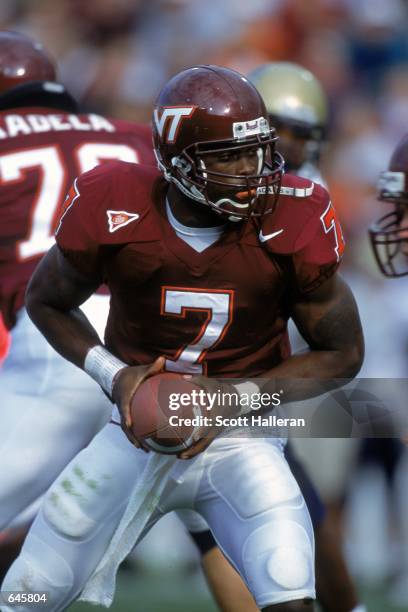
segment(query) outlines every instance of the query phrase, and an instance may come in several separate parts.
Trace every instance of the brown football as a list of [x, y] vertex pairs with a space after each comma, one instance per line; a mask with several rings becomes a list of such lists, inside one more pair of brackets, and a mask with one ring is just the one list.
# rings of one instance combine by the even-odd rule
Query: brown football
[[143, 446], [158, 453], [169, 454], [177, 454], [188, 448], [196, 441], [195, 437], [199, 430], [199, 417], [205, 413], [205, 408], [196, 401], [194, 404], [192, 393], [195, 389], [198, 393], [201, 389], [180, 374], [172, 373], [162, 373], [151, 377], [142, 383], [135, 393], [131, 401], [132, 429], [135, 436], [142, 441]]

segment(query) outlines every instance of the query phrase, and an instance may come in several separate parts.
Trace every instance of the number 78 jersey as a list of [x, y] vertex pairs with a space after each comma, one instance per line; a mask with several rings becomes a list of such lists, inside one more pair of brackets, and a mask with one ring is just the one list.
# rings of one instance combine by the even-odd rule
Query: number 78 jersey
[[101, 163], [116, 159], [137, 163], [154, 163], [150, 128], [146, 126], [135, 125], [127, 122], [109, 119], [95, 114], [77, 115], [46, 108], [26, 108], [0, 112], [0, 309], [9, 328], [13, 326], [16, 312], [23, 304], [25, 289], [32, 272], [45, 252], [54, 244], [54, 232], [60, 205], [74, 178]]
[[66, 258], [93, 282], [106, 283], [111, 291], [111, 305], [104, 341], [112, 352], [129, 364], [151, 363], [159, 355], [165, 356], [168, 371], [231, 377], [258, 376], [287, 358], [291, 353], [286, 330], [292, 302], [298, 295], [316, 288], [334, 273], [339, 263], [343, 246], [341, 230], [325, 189], [299, 177], [285, 175], [277, 210], [258, 225], [251, 221], [244, 225], [229, 222], [219, 240], [199, 253], [179, 237], [168, 220], [166, 210], [167, 184], [154, 167], [115, 162], [93, 169], [77, 179], [67, 197], [56, 235], [57, 243]]

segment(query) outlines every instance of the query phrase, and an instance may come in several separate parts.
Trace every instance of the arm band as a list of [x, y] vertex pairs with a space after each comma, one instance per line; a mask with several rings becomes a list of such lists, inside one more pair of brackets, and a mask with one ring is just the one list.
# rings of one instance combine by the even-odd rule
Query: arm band
[[97, 345], [90, 349], [86, 356], [84, 364], [84, 370], [108, 393], [109, 397], [112, 397], [113, 382], [116, 375], [121, 369], [128, 367], [129, 366], [113, 355], [104, 347], [100, 345]]
[[[243, 394], [247, 394], [250, 398], [252, 394], [260, 392], [260, 387], [255, 383], [250, 381], [246, 381], [241, 383], [235, 384], [233, 385], [240, 396]], [[241, 409], [238, 415], [239, 416], [249, 413], [251, 410], [251, 402], [249, 402], [249, 405], [245, 405], [241, 406]]]

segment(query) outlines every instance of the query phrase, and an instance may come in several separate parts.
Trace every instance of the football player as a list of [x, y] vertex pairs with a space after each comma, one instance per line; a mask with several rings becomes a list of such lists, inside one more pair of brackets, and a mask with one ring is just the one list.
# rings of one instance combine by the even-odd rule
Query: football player
[[[408, 134], [405, 134], [392, 153], [388, 169], [381, 174], [378, 183], [378, 199], [382, 202], [391, 205], [391, 210], [370, 227], [369, 236], [377, 264], [382, 274], [388, 278], [399, 278], [408, 275]], [[391, 487], [399, 470], [404, 471], [404, 450], [399, 440], [393, 439], [366, 440], [361, 453], [367, 458], [381, 465], [386, 472], [388, 477], [387, 481]], [[394, 580], [389, 592], [391, 599], [395, 605], [405, 605], [407, 600], [407, 562], [406, 555], [402, 555], [403, 566]], [[402, 549], [406, 550], [407, 527], [406, 522], [406, 499], [402, 497], [396, 516], [396, 529], [402, 543]], [[408, 436], [404, 435], [403, 440], [407, 445]]]
[[271, 123], [276, 128], [279, 138], [278, 148], [285, 160], [285, 170], [327, 186], [318, 167], [327, 134], [329, 109], [327, 97], [319, 81], [310, 71], [299, 65], [289, 62], [272, 62], [260, 66], [251, 72], [248, 77], [254, 84], [263, 97]]
[[[104, 160], [118, 157], [130, 161], [153, 162], [150, 131], [145, 127], [104, 119], [95, 115], [89, 117], [78, 115], [78, 105], [61, 84], [56, 83], [55, 65], [39, 43], [15, 32], [1, 32], [0, 37], [0, 125], [2, 130], [0, 174], [1, 178], [0, 207], [2, 249], [0, 253], [0, 296], [5, 316], [12, 334], [19, 338], [6, 365], [6, 371], [0, 382], [6, 399], [0, 430], [4, 433], [2, 447], [7, 456], [0, 469], [2, 484], [0, 495], [0, 529], [4, 529], [13, 519], [13, 525], [0, 537], [1, 559], [0, 578], [21, 545], [25, 524], [33, 518], [37, 505], [32, 504], [47, 488], [68, 461], [92, 436], [102, 425], [107, 414], [102, 418], [93, 396], [89, 399], [87, 390], [93, 386], [82, 376], [76, 384], [78, 373], [46, 344], [25, 315], [23, 297], [27, 283], [38, 262], [53, 240], [52, 235], [60, 194], [76, 173], [83, 171]], [[63, 406], [75, 384], [78, 397], [82, 394], [83, 402], [77, 405], [87, 412], [79, 425], [76, 415], [55, 409], [56, 397]], [[93, 323], [102, 329], [107, 299], [100, 296], [91, 298], [86, 310], [91, 313]], [[4, 328], [3, 339], [3, 360], [8, 348], [10, 334]], [[60, 367], [59, 385], [51, 384], [53, 367]], [[31, 510], [20, 515], [31, 504]], [[204, 566], [212, 571], [206, 559]]]
[[[0, 372], [1, 402], [0, 437], [0, 530], [4, 528], [41, 495], [46, 491], [59, 472], [78, 451], [86, 445], [109, 417], [111, 412], [109, 403], [91, 380], [52, 349], [28, 318], [24, 305], [24, 295], [29, 278], [43, 255], [54, 242], [53, 234], [61, 200], [75, 176], [107, 160], [120, 159], [130, 162], [154, 163], [150, 129], [92, 114], [80, 114], [76, 102], [62, 85], [57, 82], [54, 63], [39, 43], [19, 33], [2, 31], [0, 35], [0, 301], [1, 313], [12, 338], [11, 350]], [[107, 296], [95, 296], [87, 307], [93, 314], [93, 323], [107, 311]], [[71, 404], [74, 395], [78, 400]]]
[[408, 275], [408, 134], [405, 134], [393, 153], [390, 162], [388, 170], [380, 175], [378, 188], [380, 201], [391, 204], [393, 209], [377, 221], [369, 230], [369, 235], [376, 260], [380, 270], [386, 277], [394, 278]]
[[[44, 610], [62, 610], [85, 589], [82, 597], [108, 605], [113, 596], [115, 569], [128, 550], [164, 513], [179, 509], [195, 510], [204, 517], [224, 553], [245, 580], [260, 609], [273, 612], [312, 610], [314, 594], [313, 530], [301, 492], [284, 459], [281, 438], [217, 438], [215, 427], [177, 459], [143, 453], [131, 430], [130, 399], [142, 381], [164, 369], [193, 375], [204, 388], [215, 385], [211, 378], [262, 376], [266, 378], [303, 378], [301, 393], [315, 393], [315, 378], [349, 378], [358, 373], [363, 357], [363, 338], [357, 308], [349, 288], [336, 273], [344, 248], [343, 235], [326, 190], [306, 179], [283, 173], [283, 158], [275, 152], [276, 137], [260, 95], [243, 75], [215, 66], [197, 66], [177, 74], [162, 89], [153, 112], [155, 150], [160, 168], [116, 162], [95, 169], [75, 179], [56, 230], [57, 245], [51, 248], [34, 273], [27, 294], [27, 307], [33, 320], [56, 350], [96, 380], [117, 405], [125, 434], [110, 422], [59, 476], [46, 495], [20, 555], [8, 573], [2, 587], [6, 591], [34, 590], [48, 592]], [[104, 345], [78, 307], [105, 281], [112, 294]], [[286, 327], [291, 316], [311, 347], [307, 353], [291, 356]], [[213, 416], [223, 413], [215, 405]]]

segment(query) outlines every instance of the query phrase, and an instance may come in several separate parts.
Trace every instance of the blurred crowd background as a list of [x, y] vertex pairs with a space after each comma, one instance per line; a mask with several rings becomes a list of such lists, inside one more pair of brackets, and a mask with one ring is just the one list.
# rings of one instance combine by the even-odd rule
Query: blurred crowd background
[[[323, 169], [349, 240], [375, 217], [374, 188], [379, 172], [386, 168], [392, 150], [408, 124], [408, 5], [406, 0], [254, 0], [246, 3], [235, 0], [62, 0], [0, 0], [0, 25], [6, 29], [15, 29], [39, 38], [58, 60], [60, 79], [82, 103], [83, 108], [131, 120], [149, 121], [153, 101], [164, 82], [180, 69], [199, 63], [215, 63], [236, 69], [245, 74], [260, 64], [273, 60], [298, 62], [312, 71], [324, 87], [330, 102], [330, 123], [329, 138]], [[358, 265], [370, 265], [360, 252], [355, 258]]]
[[[83, 108], [116, 117], [149, 122], [153, 100], [166, 80], [180, 69], [202, 63], [222, 64], [245, 73], [267, 61], [294, 61], [311, 70], [326, 89], [330, 105], [330, 122], [322, 169], [342, 223], [348, 248], [343, 269], [355, 293], [361, 312], [367, 343], [367, 357], [361, 376], [385, 378], [408, 377], [408, 279], [384, 280], [376, 269], [367, 238], [367, 227], [387, 209], [376, 201], [377, 175], [387, 168], [391, 152], [408, 127], [408, 0], [171, 0], [0, 0], [0, 28], [20, 31], [40, 39], [59, 63], [59, 78], [80, 101]], [[349, 516], [345, 532], [350, 562], [354, 572], [367, 580], [386, 580], [396, 573], [405, 573], [406, 588], [394, 593], [394, 600], [408, 610], [408, 526], [398, 527], [395, 517], [396, 510], [386, 472], [378, 467], [377, 476], [360, 478], [359, 495], [349, 494], [347, 509]], [[345, 474], [357, 454], [356, 447], [349, 444], [342, 468], [337, 461], [328, 462], [322, 475], [322, 490], [329, 502], [342, 502], [351, 483]], [[408, 517], [407, 475], [405, 470], [393, 485], [401, 507]], [[406, 551], [396, 550], [406, 544]]]

